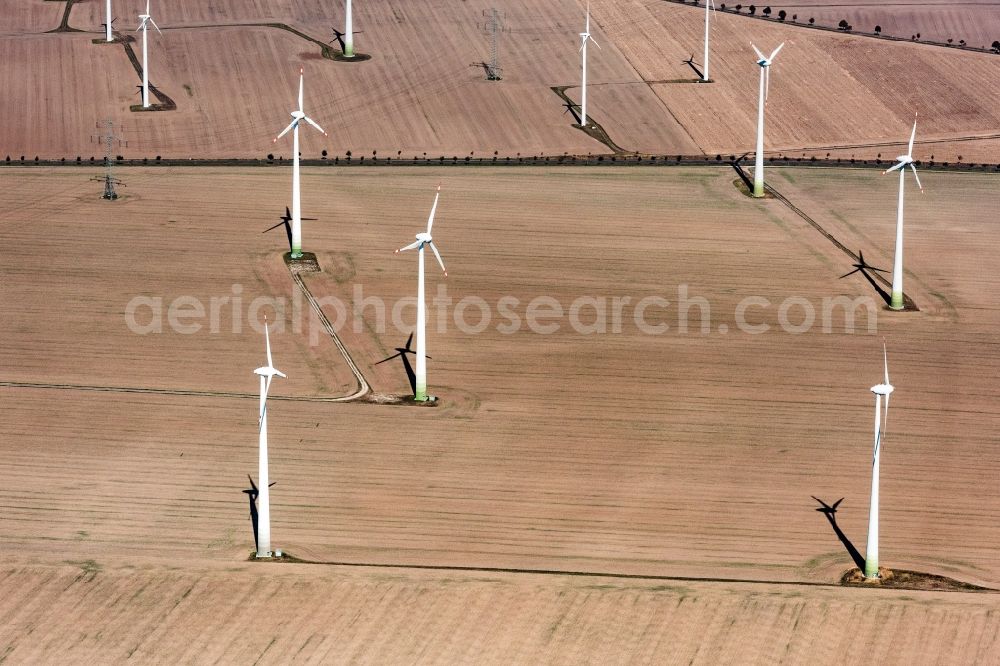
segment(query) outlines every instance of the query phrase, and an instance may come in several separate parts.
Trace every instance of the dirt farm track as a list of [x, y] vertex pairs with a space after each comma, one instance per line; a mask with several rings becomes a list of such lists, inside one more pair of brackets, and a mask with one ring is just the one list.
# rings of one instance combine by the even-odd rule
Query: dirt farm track
[[[921, 312], [897, 314], [875, 308], [877, 336], [861, 313], [855, 332], [783, 331], [776, 305], [791, 297], [819, 305], [825, 297], [875, 295], [858, 275], [838, 281], [852, 261], [782, 202], [748, 200], [733, 187], [731, 168], [634, 168], [304, 170], [306, 248], [317, 253], [325, 271], [305, 278], [312, 293], [361, 311], [361, 324], [345, 323], [341, 335], [377, 393], [404, 393], [407, 383], [398, 365], [374, 365], [407, 336], [413, 309], [401, 309], [402, 329], [379, 327], [375, 307], [358, 308], [357, 291], [392, 304], [412, 294], [415, 257], [390, 253], [421, 225], [437, 181], [444, 180], [435, 236], [448, 263], [449, 278], [429, 273], [431, 295], [443, 284], [454, 303], [478, 296], [493, 315], [482, 332], [458, 329], [453, 308], [430, 336], [430, 385], [442, 404], [428, 409], [315, 401], [350, 392], [351, 378], [326, 334], [312, 338], [309, 319], [297, 333], [280, 231], [265, 234], [287, 198], [287, 169], [127, 169], [123, 200], [104, 203], [80, 169], [5, 169], [0, 226], [5, 251], [3, 341], [0, 531], [7, 555], [0, 576], [0, 647], [11, 664], [85, 659], [202, 662], [490, 662], [627, 663], [767, 661], [845, 663], [873, 654], [886, 663], [985, 662], [998, 651], [997, 594], [860, 590], [835, 585], [852, 561], [809, 495], [841, 504], [838, 524], [860, 550], [864, 547], [870, 455], [870, 396], [884, 336], [897, 389], [883, 457], [883, 562], [1000, 589], [997, 477], [997, 357], [990, 344], [1000, 309], [989, 267], [997, 261], [991, 174], [928, 173], [910, 212], [909, 294]], [[882, 267], [891, 256], [893, 183], [870, 170], [772, 169], [771, 184], [839, 240]], [[249, 305], [258, 297], [287, 299], [272, 340], [276, 362], [290, 377], [274, 387], [271, 415], [274, 544], [313, 564], [247, 563], [252, 542], [243, 487], [256, 466], [254, 365], [262, 358], [260, 334], [249, 325]], [[564, 316], [553, 333], [529, 330], [524, 306], [541, 295], [568, 307], [580, 297], [665, 297], [672, 305], [649, 308], [649, 322], [669, 322], [668, 332], [644, 333], [626, 307], [620, 331], [579, 333]], [[196, 332], [135, 333], [126, 324], [127, 303], [136, 296], [209, 300], [238, 291], [243, 299], [238, 327], [229, 307]], [[679, 287], [709, 302], [707, 318], [695, 306], [687, 334], [677, 329]], [[775, 305], [751, 310], [746, 323], [772, 327], [761, 334], [741, 332], [734, 311], [750, 295]], [[496, 303], [514, 297], [521, 328], [503, 333]], [[461, 316], [478, 325], [482, 311], [473, 304]], [[584, 308], [577, 324], [595, 324], [595, 310]]]

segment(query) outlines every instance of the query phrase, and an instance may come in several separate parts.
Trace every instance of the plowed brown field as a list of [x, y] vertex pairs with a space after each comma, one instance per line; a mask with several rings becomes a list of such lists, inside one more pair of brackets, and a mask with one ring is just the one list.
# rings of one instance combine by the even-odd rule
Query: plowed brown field
[[[154, 35], [150, 52], [152, 79], [179, 106], [175, 112], [131, 113], [139, 80], [120, 46], [92, 45], [102, 15], [97, 1], [74, 6], [70, 25], [93, 32], [38, 35], [42, 28], [18, 24], [23, 33], [0, 37], [0, 57], [14, 65], [4, 69], [0, 116], [26, 119], [0, 126], [0, 154], [56, 157], [101, 154], [94, 140], [94, 123], [108, 116], [122, 126], [128, 143], [115, 151], [129, 157], [258, 157], [290, 154], [290, 142], [271, 145], [293, 104], [296, 69], [306, 67], [306, 110], [330, 132], [329, 138], [304, 130], [302, 154], [315, 159], [325, 149], [332, 155], [437, 156], [605, 153], [610, 149], [574, 128], [551, 86], [571, 86], [566, 93], [579, 102], [578, 36], [583, 5], [521, 1], [505, 6], [511, 32], [500, 39], [504, 82], [486, 82], [480, 65], [488, 53], [481, 5], [418, 1], [402, 6], [363, 2], [357, 9], [358, 49], [374, 57], [356, 65], [321, 59], [319, 45], [285, 30], [252, 24], [282, 22], [323, 43], [330, 39], [330, 27], [340, 23], [337, 6], [311, 0], [300, 4], [191, 3], [162, 7], [163, 36]], [[740, 154], [754, 147], [758, 73], [748, 41], [767, 49], [788, 42], [774, 68], [767, 122], [767, 149], [776, 152], [813, 147], [812, 155], [843, 146], [903, 141], [915, 111], [921, 114], [920, 138], [937, 142], [934, 153], [939, 161], [1000, 162], [996, 149], [998, 88], [995, 56], [811, 30], [719, 13], [713, 27], [712, 85], [691, 85], [692, 70], [680, 61], [702, 49], [702, 15], [698, 8], [653, 0], [594, 1], [593, 35], [603, 49], [591, 49], [589, 112], [624, 150], [671, 154]], [[132, 1], [117, 11], [126, 25], [140, 3]], [[59, 75], [50, 72], [49, 62], [59, 62]]]
[[[983, 104], [986, 97], [1000, 97], [995, 71], [999, 60], [990, 55], [947, 51], [907, 43], [887, 42], [792, 27], [720, 13], [714, 17], [710, 74], [718, 83], [710, 85], [653, 84], [653, 88], [705, 153], [740, 154], [754, 149], [759, 75], [750, 41], [769, 53], [782, 42], [787, 43], [772, 67], [766, 122], [766, 150], [777, 151], [806, 146], [825, 146], [906, 140], [915, 112], [920, 113], [920, 139], [953, 139], [966, 135], [995, 135], [1000, 124], [992, 104]], [[692, 53], [700, 57], [703, 41], [703, 14], [695, 8], [652, 0], [631, 0], [627, 2], [600, 1], [592, 5], [598, 21], [644, 79], [652, 81], [676, 78], [692, 70], [678, 62]], [[974, 146], [934, 149], [938, 160], [954, 160], [955, 155], [965, 155], [968, 161], [1000, 162], [994, 143], [971, 157]]]
[[790, 663], [838, 664], [989, 663], [999, 648], [995, 603], [991, 597], [921, 593], [911, 595], [776, 586], [763, 592], [756, 586], [486, 574], [394, 572], [285, 565], [264, 568], [241, 564], [226, 569], [197, 567], [177, 571], [107, 567], [81, 561], [70, 567], [9, 566], [0, 572], [0, 606], [5, 618], [0, 633], [6, 659], [14, 663], [99, 661], [103, 663], [329, 663], [649, 664]]
[[[979, 661], [996, 651], [995, 595], [879, 592], [802, 586], [835, 581], [851, 560], [810, 497], [845, 498], [838, 514], [844, 533], [864, 550], [870, 458], [871, 385], [880, 378], [880, 337], [886, 337], [895, 393], [882, 462], [882, 560], [885, 566], [921, 570], [998, 588], [997, 408], [995, 332], [1000, 306], [989, 267], [996, 263], [992, 176], [925, 173], [926, 195], [908, 199], [907, 289], [920, 313], [877, 312], [877, 337], [860, 318], [852, 335], [838, 313], [826, 333], [819, 322], [824, 297], [869, 295], [844, 254], [777, 200], [751, 201], [736, 192], [728, 169], [304, 169], [305, 245], [319, 255], [325, 272], [305, 278], [313, 293], [351, 305], [359, 288], [390, 306], [413, 293], [415, 256], [390, 254], [421, 228], [437, 181], [444, 187], [434, 231], [451, 277], [428, 271], [430, 296], [443, 284], [453, 301], [441, 326], [431, 305], [429, 384], [443, 402], [430, 409], [307, 401], [350, 391], [350, 377], [328, 338], [296, 330], [290, 310], [272, 337], [276, 364], [290, 376], [275, 387], [270, 409], [274, 544], [306, 560], [360, 564], [493, 567], [762, 581], [751, 584], [530, 577], [524, 574], [360, 570], [312, 565], [243, 564], [252, 544], [243, 489], [247, 472], [256, 474], [256, 365], [262, 362], [261, 334], [246, 324], [254, 296], [292, 297], [279, 230], [262, 235], [289, 198], [287, 170], [123, 169], [126, 199], [104, 203], [88, 169], [5, 169], [0, 214], [3, 294], [0, 459], [1, 538], [12, 563], [3, 579], [3, 650], [16, 661], [67, 661], [91, 657], [210, 661], [301, 660], [479, 662], [772, 661], [842, 663], [882, 654], [886, 661]], [[845, 243], [882, 267], [891, 255], [895, 183], [870, 172], [774, 169], [769, 182]], [[242, 326], [224, 308], [218, 331], [130, 333], [123, 312], [131, 297], [230, 296], [242, 286]], [[413, 310], [382, 332], [370, 302], [358, 331], [341, 329], [354, 357], [379, 393], [406, 391], [399, 366], [373, 364], [406, 340]], [[547, 295], [567, 311], [582, 304], [579, 320], [549, 316], [559, 329], [545, 335], [527, 327], [527, 303]], [[596, 313], [582, 298], [626, 297], [620, 331], [590, 331]], [[693, 304], [687, 333], [679, 331], [680, 286], [708, 303], [709, 315]], [[632, 318], [637, 300], [661, 295], [644, 319], [670, 329], [649, 335]], [[772, 327], [760, 335], [742, 331], [736, 306], [757, 296], [746, 322]], [[222, 396], [131, 393], [130, 387], [219, 391]], [[507, 333], [497, 302], [505, 296], [522, 325]], [[812, 306], [818, 322], [805, 333], [790, 333]], [[479, 297], [492, 318], [480, 333], [469, 331], [481, 319]], [[463, 301], [465, 329], [454, 318]]]

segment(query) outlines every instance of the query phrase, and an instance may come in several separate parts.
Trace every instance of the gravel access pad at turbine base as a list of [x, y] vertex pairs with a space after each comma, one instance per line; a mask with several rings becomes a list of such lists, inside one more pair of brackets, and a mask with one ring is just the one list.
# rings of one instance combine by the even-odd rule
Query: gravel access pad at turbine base
[[[8, 621], [0, 632], [13, 660], [58, 661], [87, 656], [159, 655], [177, 661], [211, 654], [224, 661], [283, 660], [301, 647], [303, 658], [366, 661], [510, 661], [607, 655], [607, 661], [745, 661], [748, 654], [837, 664], [868, 653], [905, 663], [909, 654], [977, 662], [996, 651], [995, 595], [830, 588], [852, 562], [810, 496], [843, 501], [836, 517], [857, 548], [864, 550], [871, 449], [871, 385], [880, 379], [881, 338], [886, 338], [895, 393], [882, 455], [882, 565], [1000, 588], [997, 548], [997, 358], [991, 341], [998, 317], [994, 212], [988, 202], [997, 178], [982, 174], [926, 174], [927, 195], [908, 197], [907, 289], [922, 307], [918, 313], [877, 312], [877, 336], [862, 316], [848, 335], [838, 314], [832, 330], [784, 331], [778, 306], [796, 298], [785, 323], [799, 326], [809, 303], [820, 320], [823, 298], [871, 295], [846, 255], [778, 200], [750, 201], [734, 189], [732, 168], [527, 168], [519, 169], [303, 169], [303, 238], [324, 270], [304, 277], [315, 297], [356, 305], [355, 297], [378, 297], [389, 309], [385, 331], [370, 300], [341, 336], [377, 393], [405, 393], [407, 378], [395, 363], [374, 364], [405, 343], [413, 318], [416, 257], [391, 253], [423, 229], [436, 184], [443, 183], [434, 232], [450, 277], [428, 262], [428, 298], [451, 298], [441, 325], [438, 306], [429, 301], [428, 380], [441, 405], [427, 410], [281, 399], [269, 402], [273, 544], [306, 561], [485, 567], [764, 581], [751, 584], [501, 575], [245, 563], [252, 541], [243, 487], [256, 468], [256, 378], [251, 371], [263, 362], [263, 335], [246, 325], [255, 296], [292, 298], [282, 230], [260, 233], [277, 222], [289, 200], [290, 172], [278, 169], [121, 169], [123, 199], [105, 202], [89, 168], [5, 170], [0, 202], [4, 294], [1, 451], [5, 513], [0, 529], [9, 564], [0, 577]], [[884, 268], [895, 224], [892, 180], [867, 172], [771, 168], [767, 181], [846, 244]], [[330, 340], [295, 328], [286, 312], [284, 332], [271, 331], [275, 365], [289, 375], [271, 388], [277, 398], [316, 398], [350, 392], [352, 379]], [[130, 333], [124, 315], [130, 298], [229, 297], [242, 285], [242, 326], [225, 309], [218, 331]], [[28, 383], [218, 391], [221, 396], [41, 388]], [[657, 335], [636, 327], [635, 303], [651, 297], [645, 321], [670, 327]], [[546, 296], [537, 325], [558, 324], [549, 334], [529, 328], [527, 307]], [[757, 335], [741, 330], [736, 308], [750, 297], [745, 323], [771, 328]], [[681, 333], [678, 311], [687, 298], [689, 331]], [[252, 639], [240, 632], [268, 608]], [[372, 623], [337, 628], [356, 612]], [[598, 327], [600, 303], [607, 303], [607, 332]], [[392, 324], [391, 307], [398, 302], [401, 329]], [[623, 308], [615, 333], [614, 297]], [[63, 603], [45, 602], [58, 588]]]

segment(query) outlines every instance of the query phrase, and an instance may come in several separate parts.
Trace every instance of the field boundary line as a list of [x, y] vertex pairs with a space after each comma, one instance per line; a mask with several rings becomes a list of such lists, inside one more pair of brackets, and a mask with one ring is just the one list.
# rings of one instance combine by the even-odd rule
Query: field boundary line
[[[843, 589], [853, 587], [839, 583], [812, 581], [788, 581], [776, 580], [686, 576], [674, 576], [658, 574], [637, 574], [575, 570], [541, 569], [505, 567], [450, 565], [369, 563], [306, 560], [285, 554], [290, 563], [360, 568], [403, 569], [433, 571], [455, 571], [481, 573], [501, 573], [508, 574], [605, 578], [633, 580], [742, 584], [799, 586], [808, 587], [821, 587]], [[917, 590], [908, 588], [874, 587], [870, 589], [879, 589], [890, 592], [906, 591], [910, 592], [923, 591], [969, 593], [998, 593], [1000, 590], [982, 587], [974, 590], [966, 589]]]
[[[26, 388], [33, 389], [66, 390], [123, 393], [204, 397], [216, 397], [259, 400], [259, 395], [254, 393], [200, 390], [196, 389], [180, 389], [126, 386], [74, 384], [70, 383], [55, 383], [0, 380], [0, 388]], [[285, 396], [269, 394], [269, 399], [282, 401], [305, 402], [344, 402], [348, 398], [342, 397], [308, 396]]]

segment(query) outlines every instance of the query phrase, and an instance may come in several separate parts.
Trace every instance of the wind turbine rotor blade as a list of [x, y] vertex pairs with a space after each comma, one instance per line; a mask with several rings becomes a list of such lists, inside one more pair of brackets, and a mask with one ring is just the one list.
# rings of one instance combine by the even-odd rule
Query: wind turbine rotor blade
[[860, 271], [861, 269], [862, 268], [857, 268], [839, 277], [838, 279], [842, 279], [848, 276]]
[[303, 112], [304, 104], [304, 68], [300, 68], [300, 82], [298, 98], [298, 108], [299, 112]]
[[149, 21], [154, 27], [160, 35], [162, 35], [162, 31], [160, 30], [155, 22], [156, 21], [151, 18], [153, 17], [149, 17]]
[[883, 348], [884, 356], [884, 382], [886, 385], [890, 385], [889, 376], [887, 362], [887, 352], [886, 347], [884, 342]]
[[911, 162], [909, 165], [911, 167], [915, 180], [922, 194], [924, 191], [915, 167]]
[[270, 347], [269, 342], [269, 337], [268, 326], [265, 322], [266, 355], [268, 367], [271, 368], [273, 367], [272, 356]]
[[261, 420], [266, 409], [266, 401], [269, 393], [269, 389], [272, 378], [271, 376], [267, 376], [265, 383], [265, 386], [263, 396], [261, 411]]
[[432, 227], [441, 189], [440, 183], [437, 187], [436, 194], [428, 220], [427, 233], [431, 234]]
[[907, 155], [912, 158], [912, 154], [915, 137], [916, 123], [916, 113], [915, 115], [915, 119], [911, 133], [911, 136], [908, 145], [908, 150]]
[[432, 240], [429, 244], [436, 258], [444, 273], [444, 276], [447, 277], [447, 272], [440, 254], [435, 244], [434, 244]]
[[391, 360], [401, 355], [401, 353], [397, 353], [382, 360], [373, 364], [376, 365], [381, 364]]
[[248, 477], [252, 490], [256, 492], [257, 488], [251, 476], [248, 473]]
[[298, 121], [294, 120], [274, 139], [274, 143], [275, 142], [286, 134], [295, 127]]
[[326, 136], [328, 136], [327, 132], [314, 121], [308, 117], [302, 118], [309, 124], [315, 128]]
[[764, 68], [765, 72], [765, 85], [764, 100], [766, 104], [769, 92], [769, 80], [770, 68], [771, 67], [767, 66]]
[[598, 49], [602, 50], [602, 48], [588, 33], [588, 38]]
[[418, 240], [411, 243], [411, 244], [396, 250], [395, 251], [396, 254], [405, 251], [418, 248], [421, 245], [422, 241]]
[[751, 42], [751, 45], [753, 49], [761, 60], [766, 60], [766, 59], [762, 52]]
[[783, 41], [775, 50], [774, 50], [768, 59], [769, 61], [773, 61], [777, 54], [778, 54], [785, 44]]
[[275, 368], [273, 368], [275, 375], [276, 375], [283, 378], [287, 378], [286, 374], [280, 371]]
[[883, 175], [890, 173], [899, 169], [905, 166], [905, 162], [898, 162], [896, 165], [888, 169], [883, 172]]
[[889, 395], [886, 395], [885, 405], [883, 417], [883, 424], [879, 439], [880, 445], [884, 437], [884, 434], [887, 430], [888, 419], [889, 401]]
[[263, 231], [262, 233], [265, 233], [278, 227], [282, 226], [286, 224], [287, 223], [283, 220], [277, 224]]
[[413, 338], [414, 334], [411, 330], [411, 332], [406, 343], [405, 348], [407, 350], [411, 350], [411, 345]]

